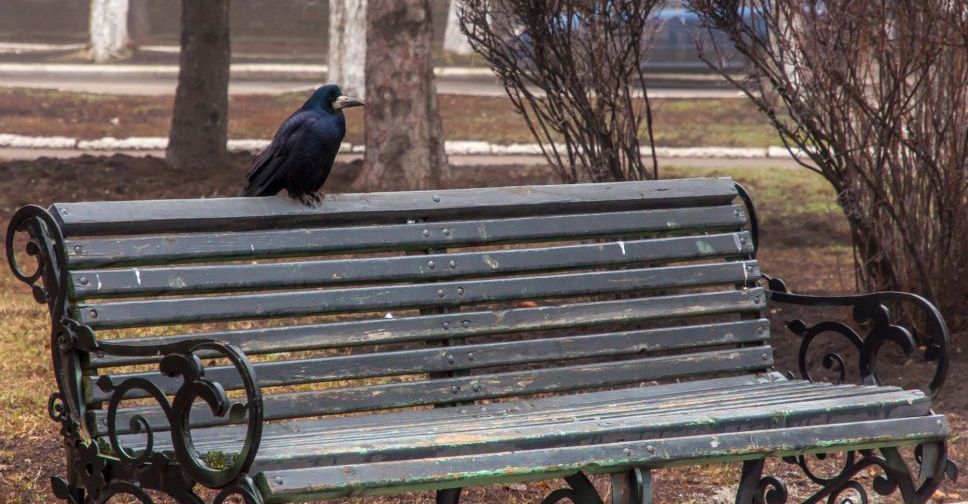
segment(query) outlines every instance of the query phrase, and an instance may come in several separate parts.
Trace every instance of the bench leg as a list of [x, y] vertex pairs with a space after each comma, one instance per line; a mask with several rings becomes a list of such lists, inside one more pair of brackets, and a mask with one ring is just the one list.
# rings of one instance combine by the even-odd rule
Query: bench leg
[[611, 504], [653, 504], [653, 482], [651, 472], [647, 469], [635, 468], [624, 473], [615, 473], [611, 474], [611, 485], [612, 491]]
[[461, 496], [462, 488], [453, 488], [449, 489], [436, 490], [436, 504], [458, 504]]

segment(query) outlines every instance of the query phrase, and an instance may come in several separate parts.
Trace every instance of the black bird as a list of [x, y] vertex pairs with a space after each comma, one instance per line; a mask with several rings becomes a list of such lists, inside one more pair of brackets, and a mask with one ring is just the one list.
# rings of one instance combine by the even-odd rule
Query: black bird
[[330, 173], [333, 163], [345, 134], [345, 117], [341, 109], [365, 105], [362, 100], [343, 95], [338, 85], [326, 85], [317, 89], [308, 100], [279, 127], [272, 141], [252, 162], [247, 176], [247, 184], [242, 193], [243, 196], [266, 196], [275, 195], [285, 188], [290, 196], [310, 206], [314, 206], [320, 202], [319, 192]]

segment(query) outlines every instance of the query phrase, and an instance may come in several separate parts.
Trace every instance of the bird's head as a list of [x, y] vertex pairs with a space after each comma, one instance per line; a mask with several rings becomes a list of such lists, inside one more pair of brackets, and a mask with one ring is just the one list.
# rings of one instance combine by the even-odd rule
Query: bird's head
[[344, 95], [338, 85], [332, 84], [319, 87], [307, 101], [302, 108], [313, 107], [319, 107], [329, 111], [338, 111], [345, 108], [355, 107], [364, 105], [363, 101], [359, 99]]

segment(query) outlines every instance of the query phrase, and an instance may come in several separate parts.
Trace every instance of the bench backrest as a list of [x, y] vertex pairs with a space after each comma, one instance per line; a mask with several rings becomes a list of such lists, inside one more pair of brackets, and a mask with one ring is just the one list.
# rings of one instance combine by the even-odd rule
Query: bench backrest
[[[693, 179], [644, 182], [330, 195], [315, 210], [280, 197], [54, 204], [51, 210], [65, 235], [68, 254], [71, 310], [77, 321], [93, 329], [98, 338], [122, 338], [131, 343], [159, 343], [200, 336], [221, 339], [240, 347], [252, 358], [265, 398], [265, 417], [277, 419], [637, 385], [647, 381], [764, 370], [772, 365], [762, 291], [752, 284], [759, 278], [746, 212], [730, 179]], [[123, 367], [150, 363], [151, 358], [90, 356], [88, 403], [95, 406], [109, 398], [97, 385], [143, 375], [170, 393], [178, 382], [148, 368]], [[242, 384], [232, 368], [209, 365], [205, 375], [231, 390]]]

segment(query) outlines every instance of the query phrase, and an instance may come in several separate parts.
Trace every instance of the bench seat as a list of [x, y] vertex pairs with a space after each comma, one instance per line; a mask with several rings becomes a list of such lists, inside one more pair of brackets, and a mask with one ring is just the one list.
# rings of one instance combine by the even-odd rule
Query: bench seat
[[767, 456], [796, 456], [850, 449], [885, 448], [942, 441], [950, 430], [941, 414], [909, 418], [733, 432], [585, 445], [574, 445], [545, 449], [529, 449], [460, 456], [430, 458], [285, 470], [270, 470], [258, 475], [256, 482], [267, 502], [288, 502], [364, 495], [393, 494], [419, 490], [429, 490], [564, 477], [578, 473], [619, 473], [634, 468], [657, 468], [688, 464], [703, 464], [760, 459]]
[[[289, 498], [322, 498], [392, 492], [395, 478], [408, 481], [407, 488], [414, 489], [413, 475], [465, 459], [497, 464], [514, 464], [509, 452], [527, 451], [545, 472], [532, 473], [529, 478], [555, 477], [556, 457], [564, 456], [560, 448], [595, 445], [605, 453], [626, 448], [626, 442], [661, 441], [664, 455], [637, 464], [646, 468], [709, 458], [711, 453], [689, 452], [677, 445], [686, 439], [716, 444], [724, 434], [739, 444], [721, 457], [739, 460], [764, 451], [779, 455], [785, 448], [765, 433], [801, 427], [828, 446], [855, 445], [858, 431], [881, 444], [901, 444], [942, 435], [947, 426], [941, 415], [931, 415], [931, 400], [921, 392], [885, 386], [835, 385], [788, 379], [777, 373], [752, 375], [559, 396], [529, 400], [282, 422], [267, 425], [252, 470], [268, 495], [283, 501]], [[246, 429], [232, 426], [193, 430], [194, 445], [201, 451], [230, 453], [242, 444]], [[613, 461], [584, 454], [580, 470], [596, 467], [601, 471], [623, 469]], [[452, 474], [450, 479], [429, 475], [424, 487], [438, 489], [478, 476]], [[518, 480], [523, 476], [503, 467], [494, 471], [507, 473], [507, 480]], [[123, 444], [137, 445], [138, 434], [123, 437]], [[765, 443], [750, 441], [766, 435]], [[493, 474], [487, 481], [498, 481]]]

